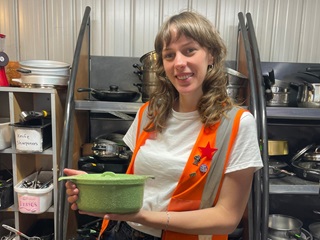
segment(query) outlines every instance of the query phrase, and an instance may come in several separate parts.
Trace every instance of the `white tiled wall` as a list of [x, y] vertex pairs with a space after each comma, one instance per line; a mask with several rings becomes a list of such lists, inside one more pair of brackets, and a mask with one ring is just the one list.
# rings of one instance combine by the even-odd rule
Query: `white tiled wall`
[[238, 25], [238, 12], [251, 13], [253, 19], [262, 61], [273, 61], [296, 62], [319, 63], [320, 55], [319, 39], [320, 35], [319, 27], [320, 19], [320, 1], [316, 0], [0, 0], [0, 32], [7, 35], [5, 49], [11, 60], [16, 61], [35, 59], [46, 59], [62, 61], [71, 63], [78, 33], [85, 7], [91, 6], [91, 55], [139, 57], [153, 49], [153, 40], [160, 25], [167, 17], [186, 9], [198, 11], [209, 18], [219, 30], [228, 47], [228, 60], [234, 60], [236, 52], [236, 41]]

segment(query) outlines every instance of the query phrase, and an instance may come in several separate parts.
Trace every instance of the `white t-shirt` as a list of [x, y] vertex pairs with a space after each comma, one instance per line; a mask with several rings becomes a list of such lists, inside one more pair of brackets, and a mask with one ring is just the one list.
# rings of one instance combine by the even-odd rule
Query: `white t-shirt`
[[[149, 179], [146, 181], [144, 194], [143, 209], [154, 211], [166, 211], [168, 205], [171, 197], [176, 187], [202, 126], [199, 116], [197, 111], [185, 113], [177, 112], [173, 110], [172, 117], [169, 118], [167, 128], [161, 133], [159, 133], [151, 139], [147, 139], [145, 143], [140, 149], [136, 157], [134, 167], [134, 174], [154, 175], [155, 179]], [[251, 113], [245, 112], [241, 117], [238, 133], [230, 158], [226, 173], [248, 168], [253, 166], [257, 170], [263, 167], [257, 139], [256, 123]], [[136, 134], [138, 121], [136, 117], [124, 138], [124, 141], [133, 152], [136, 141]], [[138, 230], [157, 237], [161, 237], [161, 230], [152, 228], [138, 224], [129, 222], [128, 224]]]

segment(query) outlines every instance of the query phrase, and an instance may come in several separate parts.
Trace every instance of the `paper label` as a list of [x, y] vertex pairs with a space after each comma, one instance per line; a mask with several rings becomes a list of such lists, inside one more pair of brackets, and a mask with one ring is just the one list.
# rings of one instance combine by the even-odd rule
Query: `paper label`
[[19, 196], [19, 211], [23, 212], [34, 213], [40, 212], [40, 197], [36, 196], [23, 195], [25, 196]]
[[16, 148], [17, 150], [24, 151], [42, 151], [42, 133], [40, 129], [27, 129], [19, 128], [15, 130]]

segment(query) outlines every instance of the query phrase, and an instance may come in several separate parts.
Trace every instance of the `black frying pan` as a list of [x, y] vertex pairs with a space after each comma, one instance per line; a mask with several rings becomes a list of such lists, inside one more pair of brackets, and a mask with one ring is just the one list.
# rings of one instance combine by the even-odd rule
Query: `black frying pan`
[[310, 181], [319, 182], [320, 178], [320, 169], [319, 164], [318, 166], [316, 162], [306, 162], [298, 160], [292, 162], [292, 166], [293, 170], [296, 174], [299, 177]]
[[79, 88], [77, 92], [90, 92], [93, 97], [98, 100], [103, 101], [109, 101], [128, 102], [133, 102], [139, 99], [140, 95], [140, 93], [134, 91], [120, 90], [119, 90], [118, 86], [114, 85], [111, 85], [108, 90], [106, 89], [83, 88]]

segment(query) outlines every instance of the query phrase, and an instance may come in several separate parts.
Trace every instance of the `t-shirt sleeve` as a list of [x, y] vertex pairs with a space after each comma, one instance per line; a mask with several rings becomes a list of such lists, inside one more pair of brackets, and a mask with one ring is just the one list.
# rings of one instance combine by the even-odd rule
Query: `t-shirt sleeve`
[[123, 139], [123, 140], [128, 147], [129, 147], [131, 151], [134, 151], [136, 140], [136, 136], [138, 124], [138, 118], [140, 109], [139, 109], [135, 117], [135, 118], [132, 123], [125, 135]]
[[240, 122], [238, 133], [231, 153], [228, 166], [225, 173], [235, 172], [234, 171], [245, 169], [250, 167], [254, 167], [256, 171], [263, 167], [257, 134], [257, 129], [255, 120], [253, 116], [250, 112], [244, 112], [241, 117]]

